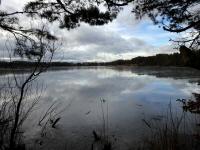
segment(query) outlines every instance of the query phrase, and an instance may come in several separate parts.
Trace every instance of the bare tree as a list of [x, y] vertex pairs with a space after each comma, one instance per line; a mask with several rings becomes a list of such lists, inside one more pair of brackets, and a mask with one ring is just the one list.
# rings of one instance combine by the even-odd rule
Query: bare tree
[[22, 135], [20, 130], [24, 122], [30, 114], [34, 107], [38, 102], [40, 98], [40, 94], [33, 98], [29, 98], [34, 87], [33, 86], [34, 81], [37, 79], [42, 72], [46, 71], [49, 65], [52, 60], [54, 53], [56, 49], [56, 41], [51, 39], [46, 38], [43, 34], [45, 32], [45, 26], [41, 30], [41, 34], [37, 34], [37, 38], [31, 38], [23, 36], [23, 35], [19, 37], [15, 36], [16, 40], [16, 46], [13, 51], [16, 55], [21, 57], [25, 57], [35, 64], [29, 68], [25, 68], [28, 70], [25, 74], [17, 75], [15, 72], [15, 68], [10, 68], [13, 74], [7, 78], [7, 83], [4, 85], [6, 88], [0, 91], [2, 98], [1, 97], [0, 120], [1, 138], [0, 142], [2, 142], [0, 147], [2, 150], [5, 146], [10, 149], [15, 149], [20, 143], [20, 138]]

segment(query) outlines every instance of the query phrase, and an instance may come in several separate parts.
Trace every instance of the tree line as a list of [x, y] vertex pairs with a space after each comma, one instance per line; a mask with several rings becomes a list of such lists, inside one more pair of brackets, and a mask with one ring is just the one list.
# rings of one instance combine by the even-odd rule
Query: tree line
[[[195, 51], [183, 46], [180, 47], [180, 52], [175, 53], [171, 54], [158, 54], [154, 56], [148, 56], [146, 57], [140, 56], [133, 58], [130, 60], [118, 60], [107, 62], [81, 62], [77, 63], [73, 62], [42, 62], [40, 63], [40, 67], [59, 67], [78, 66], [111, 66], [122, 65], [131, 66], [129, 65], [136, 66], [173, 66], [186, 67], [190, 67], [198, 69], [200, 69], [200, 52], [199, 50]], [[25, 61], [14, 61], [10, 62], [0, 61], [0, 68], [10, 68], [21, 69], [33, 67], [37, 64], [35, 62]]]

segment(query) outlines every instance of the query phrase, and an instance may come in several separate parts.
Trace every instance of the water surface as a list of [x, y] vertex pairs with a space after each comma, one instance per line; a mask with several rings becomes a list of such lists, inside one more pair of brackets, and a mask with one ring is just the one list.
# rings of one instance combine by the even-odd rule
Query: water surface
[[182, 111], [181, 104], [175, 101], [180, 98], [192, 98], [192, 93], [196, 93], [200, 92], [200, 87], [199, 83], [200, 79], [200, 72], [196, 70], [187, 68], [142, 67], [99, 67], [85, 68], [73, 68], [61, 70], [45, 72], [39, 78], [37, 82], [45, 87], [45, 88], [40, 101], [37, 107], [26, 123], [25, 129], [26, 131], [26, 136], [34, 140], [37, 136], [36, 132], [39, 132], [37, 123], [41, 114], [45, 112], [52, 103], [56, 102], [58, 105], [57, 112], [64, 110], [57, 116], [62, 118], [61, 119], [56, 126], [56, 128], [48, 132], [48, 142], [42, 143], [40, 148], [46, 148], [50, 149], [59, 148], [80, 149], [89, 148], [93, 140], [92, 133], [94, 130], [100, 134], [106, 125], [106, 132], [113, 140], [116, 149], [125, 149], [132, 148], [134, 144], [141, 140], [148, 129], [143, 120], [160, 120], [165, 116], [170, 103], [172, 103], [174, 112], [178, 113]]

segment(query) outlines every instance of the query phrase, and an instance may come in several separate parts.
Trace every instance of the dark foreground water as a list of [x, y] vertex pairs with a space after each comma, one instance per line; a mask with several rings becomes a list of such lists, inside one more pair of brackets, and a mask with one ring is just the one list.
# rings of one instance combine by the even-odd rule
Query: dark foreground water
[[[178, 115], [182, 112], [181, 103], [175, 101], [180, 98], [192, 98], [192, 93], [196, 93], [200, 92], [200, 72], [194, 69], [182, 68], [158, 68], [142, 67], [138, 68], [128, 67], [101, 67], [99, 68], [74, 68], [47, 72], [42, 74], [37, 81], [41, 91], [41, 85], [43, 85], [43, 91], [39, 102], [30, 116], [25, 122], [24, 131], [25, 141], [36, 149], [73, 149], [90, 149], [94, 140], [93, 135], [93, 131], [110, 139], [115, 149], [131, 149], [144, 138], [148, 131], [148, 126], [144, 120], [152, 121], [153, 120], [158, 122], [166, 117], [167, 112], [169, 108], [170, 100], [173, 112]], [[56, 129], [47, 126], [43, 127], [46, 120], [41, 121], [42, 126], [38, 126], [39, 121], [52, 104], [55, 109], [47, 118], [51, 118], [51, 114], [54, 119], [61, 118], [56, 125]]]

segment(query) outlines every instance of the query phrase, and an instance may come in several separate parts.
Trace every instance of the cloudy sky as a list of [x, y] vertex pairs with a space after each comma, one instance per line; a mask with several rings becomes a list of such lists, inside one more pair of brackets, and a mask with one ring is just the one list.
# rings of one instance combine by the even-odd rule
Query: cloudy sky
[[[62, 42], [62, 45], [56, 53], [54, 60], [67, 61], [109, 61], [117, 59], [130, 59], [137, 56], [146, 56], [153, 55], [159, 53], [171, 53], [177, 51], [173, 47], [172, 43], [168, 41], [170, 38], [174, 38], [177, 36], [165, 31], [157, 26], [153, 25], [151, 21], [147, 19], [140, 21], [135, 20], [133, 14], [131, 14], [131, 8], [132, 7], [128, 6], [118, 15], [117, 19], [110, 23], [103, 26], [90, 26], [84, 23], [78, 28], [68, 31], [65, 29], [59, 29], [57, 24], [55, 23], [49, 26], [51, 32], [55, 34], [59, 37]], [[2, 0], [0, 7], [0, 9], [4, 9], [11, 12], [18, 10], [29, 0]], [[0, 44], [0, 57], [5, 59], [7, 56], [7, 51], [8, 47], [5, 43], [8, 39], [8, 35], [1, 31], [0, 32], [1, 39]], [[22, 20], [21, 21], [26, 24], [29, 22]]]

